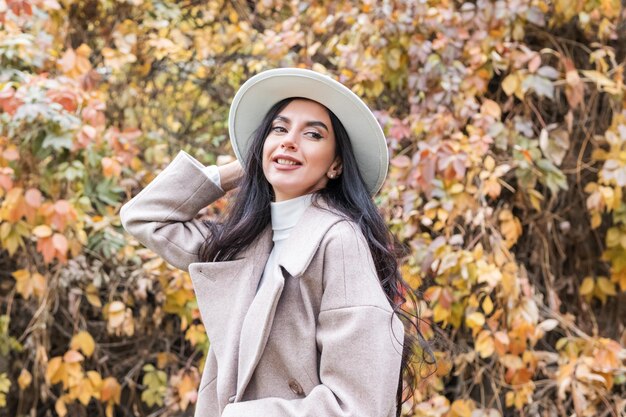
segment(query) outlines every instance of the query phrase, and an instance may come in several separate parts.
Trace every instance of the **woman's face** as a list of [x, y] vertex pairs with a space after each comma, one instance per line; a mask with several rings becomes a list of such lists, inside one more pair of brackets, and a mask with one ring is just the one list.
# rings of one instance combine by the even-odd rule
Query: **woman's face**
[[273, 188], [276, 202], [283, 201], [304, 195], [325, 187], [330, 177], [339, 174], [341, 169], [341, 160], [336, 154], [335, 137], [329, 115], [325, 107], [316, 102], [303, 99], [294, 99], [272, 121], [271, 130], [264, 143], [263, 150], [263, 171], [266, 178]]

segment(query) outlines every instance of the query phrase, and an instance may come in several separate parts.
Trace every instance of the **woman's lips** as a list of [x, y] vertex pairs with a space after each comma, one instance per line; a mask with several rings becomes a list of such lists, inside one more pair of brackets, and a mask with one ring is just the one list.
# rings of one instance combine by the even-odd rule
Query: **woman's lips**
[[285, 155], [278, 155], [272, 159], [272, 163], [274, 168], [278, 170], [289, 171], [297, 169], [303, 165], [299, 161], [292, 157]]

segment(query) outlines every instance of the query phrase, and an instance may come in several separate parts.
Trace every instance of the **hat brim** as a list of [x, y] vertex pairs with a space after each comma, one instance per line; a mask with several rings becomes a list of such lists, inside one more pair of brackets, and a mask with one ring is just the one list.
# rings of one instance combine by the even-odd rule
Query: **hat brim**
[[325, 75], [309, 70], [294, 68], [281, 68], [262, 72], [252, 77], [243, 84], [236, 94], [230, 107], [229, 120], [229, 133], [233, 149], [238, 159], [243, 161], [247, 155], [253, 135], [272, 106], [283, 99], [294, 97], [301, 97], [316, 101], [325, 106], [336, 115], [348, 133], [359, 171], [371, 195], [376, 194], [380, 189], [387, 173], [389, 159], [386, 141], [383, 131], [375, 117], [365, 103], [352, 91], [340, 83]]

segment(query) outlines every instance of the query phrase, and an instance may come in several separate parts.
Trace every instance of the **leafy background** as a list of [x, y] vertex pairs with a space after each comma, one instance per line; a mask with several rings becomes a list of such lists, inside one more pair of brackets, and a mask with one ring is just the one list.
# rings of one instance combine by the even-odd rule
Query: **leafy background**
[[[624, 192], [626, 185], [626, 10], [620, 0], [511, 0], [462, 2], [450, 0], [318, 1], [0, 0], [0, 416], [192, 416], [204, 356], [209, 348], [188, 275], [169, 266], [123, 231], [117, 214], [121, 205], [150, 182], [181, 148], [208, 164], [228, 160], [227, 111], [232, 95], [243, 81], [260, 70], [282, 66], [313, 68], [337, 78], [366, 99], [385, 128], [392, 156], [389, 178], [376, 200], [393, 231], [411, 250], [402, 264], [402, 273], [420, 295], [421, 331], [433, 342], [438, 365], [415, 364], [421, 377], [413, 400], [403, 406], [404, 416], [447, 417], [546, 416], [626, 416], [626, 203]], [[211, 217], [225, 208], [222, 200], [201, 214]]]

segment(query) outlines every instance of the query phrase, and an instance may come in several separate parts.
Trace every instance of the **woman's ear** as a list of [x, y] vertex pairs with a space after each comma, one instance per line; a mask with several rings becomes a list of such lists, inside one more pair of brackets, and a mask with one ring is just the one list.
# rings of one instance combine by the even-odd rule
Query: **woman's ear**
[[331, 179], [337, 178], [341, 173], [342, 171], [342, 162], [341, 157], [337, 156], [331, 165], [327, 173], [327, 176]]

